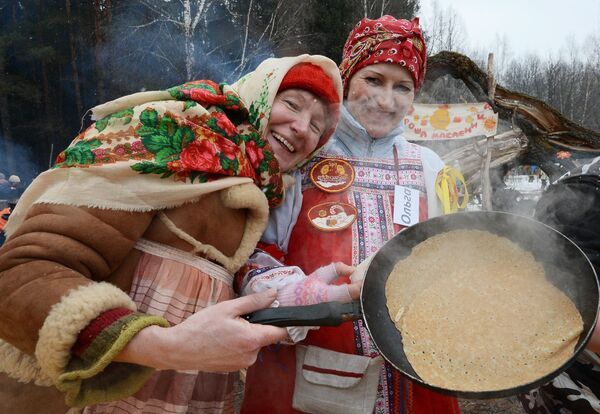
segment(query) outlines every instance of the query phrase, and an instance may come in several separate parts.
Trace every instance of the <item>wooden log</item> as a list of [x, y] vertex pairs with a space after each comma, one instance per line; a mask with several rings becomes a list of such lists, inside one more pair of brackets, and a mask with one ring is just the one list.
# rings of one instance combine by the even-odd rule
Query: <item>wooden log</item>
[[[446, 164], [456, 166], [463, 175], [467, 184], [471, 190], [477, 190], [481, 185], [481, 162], [483, 154], [480, 149], [485, 145], [486, 137], [482, 137], [475, 139], [462, 141], [460, 146], [440, 156]], [[494, 140], [491, 143], [491, 149], [490, 168], [495, 168], [508, 163], [514, 163], [527, 145], [527, 138], [521, 129], [516, 128], [495, 136]]]

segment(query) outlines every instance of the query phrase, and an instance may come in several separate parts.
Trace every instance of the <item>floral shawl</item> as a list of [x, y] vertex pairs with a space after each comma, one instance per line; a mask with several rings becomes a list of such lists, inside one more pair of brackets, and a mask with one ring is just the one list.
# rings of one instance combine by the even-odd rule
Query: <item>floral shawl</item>
[[335, 62], [322, 56], [303, 55], [296, 57], [268, 59], [233, 85], [217, 84], [211, 81], [195, 81], [163, 91], [142, 92], [120, 98], [94, 108], [92, 119], [97, 121], [75, 138], [68, 148], [59, 154], [54, 167], [38, 176], [25, 192], [7, 224], [6, 231], [8, 236], [18, 227], [33, 204], [42, 203], [62, 204], [130, 211], [148, 211], [174, 207], [197, 199], [204, 194], [242, 184], [255, 183], [262, 191], [271, 207], [280, 205], [283, 195], [282, 179], [278, 164], [264, 135], [272, 104], [283, 77], [291, 67], [300, 62], [310, 62], [320, 66], [333, 79], [341, 97], [341, 82]]

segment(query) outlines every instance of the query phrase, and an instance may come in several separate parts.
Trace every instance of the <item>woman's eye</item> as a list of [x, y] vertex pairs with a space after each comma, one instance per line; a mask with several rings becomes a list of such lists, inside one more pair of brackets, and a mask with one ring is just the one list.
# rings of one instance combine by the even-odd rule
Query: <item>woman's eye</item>
[[366, 77], [365, 79], [367, 83], [375, 85], [377, 85], [381, 83], [379, 79], [374, 77]]
[[294, 110], [298, 110], [299, 108], [299, 106], [295, 101], [287, 99], [288, 100], [284, 100], [284, 101], [290, 108]]
[[412, 88], [409, 86], [404, 84], [400, 84], [395, 86], [395, 89], [400, 91], [403, 92], [407, 93], [412, 91]]
[[310, 126], [311, 130], [315, 133], [319, 135], [322, 133], [322, 127], [319, 125], [315, 123], [311, 123]]

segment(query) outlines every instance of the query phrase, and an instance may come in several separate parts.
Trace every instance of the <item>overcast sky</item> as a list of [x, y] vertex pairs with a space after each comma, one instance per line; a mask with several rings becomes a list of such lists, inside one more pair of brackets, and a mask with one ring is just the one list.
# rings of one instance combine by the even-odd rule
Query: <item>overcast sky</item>
[[[569, 35], [573, 35], [578, 44], [582, 44], [586, 37], [593, 34], [600, 37], [600, 0], [437, 0], [442, 11], [450, 5], [461, 19], [470, 48], [475, 49], [486, 49], [493, 45], [497, 35], [501, 38], [506, 35], [511, 49], [515, 56], [533, 52], [544, 58], [566, 44], [565, 40]], [[428, 16], [431, 16], [434, 0], [421, 0], [421, 25], [426, 29]]]

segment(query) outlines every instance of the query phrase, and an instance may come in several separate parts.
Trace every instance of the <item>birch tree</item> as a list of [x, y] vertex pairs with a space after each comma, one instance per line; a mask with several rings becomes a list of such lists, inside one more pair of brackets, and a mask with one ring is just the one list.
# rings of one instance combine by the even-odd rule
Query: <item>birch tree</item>
[[598, 91], [600, 91], [600, 36], [591, 36], [585, 41], [584, 49], [590, 52], [586, 59], [584, 72], [582, 78], [582, 87], [581, 98], [583, 101], [580, 106], [579, 122], [585, 125], [590, 125], [595, 122], [595, 125], [600, 125], [599, 112], [600, 114], [600, 97]]
[[445, 50], [450, 51], [463, 51], [466, 36], [464, 26], [461, 19], [452, 6], [442, 8], [437, 0], [432, 3], [432, 13], [424, 21], [425, 35], [429, 53], [432, 54]]
[[226, 71], [226, 78], [235, 79], [247, 72], [259, 61], [265, 58], [277, 55], [299, 54], [307, 51], [301, 46], [313, 36], [304, 30], [306, 17], [310, 9], [310, 2], [291, 3], [285, 0], [265, 1], [246, 0], [238, 2], [235, 6], [233, 4], [228, 9], [232, 19], [234, 27], [240, 27], [241, 34], [236, 42], [239, 46], [239, 53], [232, 55], [230, 60], [224, 59], [222, 63], [226, 69], [233, 63], [236, 65]]
[[[78, 53], [74, 36], [72, 26], [71, 24], [68, 24], [70, 54], [71, 54], [70, 58], [72, 74], [73, 86], [77, 111], [79, 115], [83, 115], [83, 106], [81, 94], [79, 75], [79, 71], [77, 63], [78, 59]], [[72, 19], [71, 4], [71, 0], [65, 0], [65, 8], [67, 16], [67, 22], [70, 23]]]
[[100, 53], [104, 44], [106, 41], [105, 31], [111, 20], [112, 7], [111, 0], [94, 0], [93, 7], [93, 16], [94, 28], [93, 32], [94, 46], [93, 55], [96, 80], [96, 89], [99, 102], [104, 102], [106, 93], [105, 82], [105, 68], [107, 70], [108, 62], [102, 60]]
[[395, 16], [393, 17], [410, 19], [415, 15], [419, 8], [419, 4], [418, 0], [406, 0], [402, 1], [386, 0], [362, 0], [362, 5], [363, 17], [374, 19], [387, 14]]
[[187, 80], [193, 79], [195, 58], [194, 34], [198, 28], [198, 24], [202, 21], [204, 27], [206, 27], [206, 15], [213, 2], [212, 0], [182, 0], [183, 11], [182, 16], [182, 20], [179, 22], [175, 21], [174, 24], [179, 25], [184, 33], [185, 45], [186, 72]]
[[173, 2], [162, 0], [141, 0], [141, 3], [155, 16], [147, 23], [137, 26], [137, 28], [159, 24], [164, 24], [173, 25], [183, 36], [185, 55], [185, 76], [188, 81], [194, 79], [196, 58], [195, 49], [195, 39], [198, 33], [200, 34], [200, 44], [206, 45], [206, 37], [201, 35], [207, 32], [207, 16], [214, 3], [214, 0], [180, 0]]

